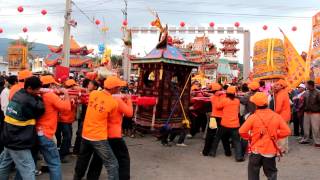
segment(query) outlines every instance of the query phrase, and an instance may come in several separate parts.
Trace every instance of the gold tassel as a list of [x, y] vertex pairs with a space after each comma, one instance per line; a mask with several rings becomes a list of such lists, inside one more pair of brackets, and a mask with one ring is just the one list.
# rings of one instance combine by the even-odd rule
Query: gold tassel
[[268, 45], [267, 58], [267, 66], [269, 70], [270, 64], [270, 58], [271, 44], [271, 39], [268, 40]]
[[270, 57], [270, 61], [272, 70], [274, 69], [274, 62], [273, 57], [274, 53], [273, 55], [274, 51], [274, 49], [273, 51], [275, 42], [274, 40], [276, 39], [272, 39], [271, 46], [271, 52], [269, 53], [271, 53]]

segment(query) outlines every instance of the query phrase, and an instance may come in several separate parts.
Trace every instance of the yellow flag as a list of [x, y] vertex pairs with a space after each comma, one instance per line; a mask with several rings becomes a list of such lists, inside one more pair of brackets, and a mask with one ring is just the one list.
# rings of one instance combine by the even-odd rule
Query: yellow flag
[[286, 79], [290, 87], [295, 88], [304, 80], [304, 75], [306, 64], [305, 62], [299, 54], [286, 35], [282, 32], [284, 36], [284, 49], [286, 60], [287, 67], [288, 69], [288, 73]]

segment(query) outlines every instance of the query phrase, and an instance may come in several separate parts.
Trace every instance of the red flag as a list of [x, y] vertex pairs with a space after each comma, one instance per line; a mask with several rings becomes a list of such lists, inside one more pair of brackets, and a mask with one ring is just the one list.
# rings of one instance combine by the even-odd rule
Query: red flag
[[68, 67], [64, 67], [64, 66], [57, 65], [55, 71], [55, 79], [60, 83], [68, 79], [70, 70]]

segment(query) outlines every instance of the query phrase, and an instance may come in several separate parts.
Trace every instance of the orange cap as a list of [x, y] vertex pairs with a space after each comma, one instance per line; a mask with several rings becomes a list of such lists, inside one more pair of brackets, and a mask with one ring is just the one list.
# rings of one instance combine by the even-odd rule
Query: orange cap
[[320, 77], [316, 77], [318, 78], [315, 78], [315, 84], [320, 85]]
[[235, 86], [230, 86], [227, 88], [227, 92], [225, 93], [230, 94], [235, 94], [236, 92], [237, 91]]
[[256, 93], [252, 96], [250, 97], [250, 101], [256, 105], [259, 106], [264, 106], [268, 104], [268, 99], [267, 95], [263, 92], [258, 92]]
[[67, 79], [69, 80], [65, 81], [64, 85], [68, 87], [76, 85], [78, 85], [74, 79]]
[[285, 88], [288, 86], [287, 82], [285, 80], [281, 79], [275, 83], [279, 85], [280, 85]]
[[41, 76], [40, 79], [43, 85], [51, 84], [55, 84], [59, 85], [59, 83], [57, 83], [53, 77], [54, 76], [48, 75], [44, 75], [46, 76]]
[[260, 84], [258, 82], [254, 81], [252, 83], [251, 81], [248, 85], [248, 87], [252, 90], [256, 90], [260, 88]]
[[123, 81], [119, 78], [115, 76], [111, 76], [107, 78], [104, 82], [104, 88], [108, 89], [112, 89], [116, 87], [121, 87], [126, 86], [127, 82]]
[[221, 85], [218, 83], [212, 83], [211, 86], [212, 91], [217, 91], [222, 89]]
[[24, 80], [32, 76], [32, 72], [28, 70], [22, 70], [24, 71], [19, 71], [18, 74], [18, 80], [21, 81], [19, 80]]

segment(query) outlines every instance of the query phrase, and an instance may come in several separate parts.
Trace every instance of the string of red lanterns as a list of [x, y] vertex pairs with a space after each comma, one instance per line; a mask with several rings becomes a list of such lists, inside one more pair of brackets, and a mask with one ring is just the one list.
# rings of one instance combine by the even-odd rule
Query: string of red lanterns
[[267, 24], [266, 26], [265, 24], [263, 27], [263, 31], [264, 29], [266, 31], [268, 28]]
[[128, 25], [128, 21], [126, 20], [125, 19], [122, 23], [123, 26], [127, 26]]
[[1, 27], [0, 29], [0, 33], [3, 33], [3, 29]]
[[25, 27], [21, 30], [25, 33], [29, 30], [27, 29], [29, 28]]
[[240, 23], [239, 22], [235, 22], [234, 25], [234, 26], [238, 28], [240, 25]]
[[51, 26], [48, 26], [47, 29], [48, 33], [49, 32], [52, 30]]
[[293, 32], [297, 31], [297, 27], [295, 26], [293, 26], [292, 29]]
[[215, 23], [214, 22], [210, 22], [209, 25], [212, 29], [215, 25]]

